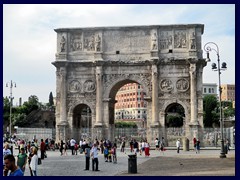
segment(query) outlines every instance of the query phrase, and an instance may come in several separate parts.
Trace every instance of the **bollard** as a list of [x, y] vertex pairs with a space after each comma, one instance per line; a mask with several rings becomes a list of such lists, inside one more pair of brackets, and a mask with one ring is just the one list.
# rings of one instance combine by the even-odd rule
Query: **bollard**
[[137, 173], [137, 160], [136, 155], [127, 155], [129, 156], [128, 161], [128, 173]]
[[184, 137], [183, 140], [183, 151], [189, 151], [189, 139], [186, 137]]

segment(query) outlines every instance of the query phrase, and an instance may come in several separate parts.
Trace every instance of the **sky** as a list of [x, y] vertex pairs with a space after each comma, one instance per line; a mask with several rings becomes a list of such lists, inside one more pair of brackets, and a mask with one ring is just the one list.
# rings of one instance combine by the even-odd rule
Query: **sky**
[[[51, 5], [21, 4], [17, 5], [11, 4], [3, 4], [3, 96], [10, 96], [10, 86], [6, 87], [6, 83], [12, 81], [16, 83], [17, 87], [12, 87], [12, 94], [14, 98], [13, 104], [17, 106], [20, 96], [23, 102], [27, 100], [30, 95], [36, 95], [40, 102], [47, 103], [50, 91], [56, 96], [56, 76], [55, 74], [56, 68], [50, 63], [55, 61], [56, 45], [56, 33], [54, 29], [61, 28], [84, 27], [115, 26], [148, 25], [188, 24], [204, 24], [204, 33], [202, 36], [202, 47], [208, 42], [215, 42], [219, 48], [220, 62], [227, 62], [227, 70], [222, 72], [221, 79], [221, 84], [235, 84], [235, 4], [193, 4], [155, 4], [151, 5], [145, 4], [97, 4]], [[211, 63], [217, 63], [217, 57], [216, 53], [212, 51], [210, 55], [212, 62], [208, 63], [203, 72], [203, 83], [214, 83], [218, 84], [218, 73], [211, 70]], [[206, 57], [205, 50], [202, 57]]]

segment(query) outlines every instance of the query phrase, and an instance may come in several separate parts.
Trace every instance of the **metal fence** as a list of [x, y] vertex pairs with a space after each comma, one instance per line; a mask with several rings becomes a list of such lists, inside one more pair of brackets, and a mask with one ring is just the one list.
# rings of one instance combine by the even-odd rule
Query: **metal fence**
[[55, 133], [56, 135], [55, 129], [47, 128], [18, 128], [16, 133], [16, 137], [22, 139], [26, 140], [27, 141], [31, 141], [33, 139], [48, 139], [46, 138], [51, 139], [55, 139]]

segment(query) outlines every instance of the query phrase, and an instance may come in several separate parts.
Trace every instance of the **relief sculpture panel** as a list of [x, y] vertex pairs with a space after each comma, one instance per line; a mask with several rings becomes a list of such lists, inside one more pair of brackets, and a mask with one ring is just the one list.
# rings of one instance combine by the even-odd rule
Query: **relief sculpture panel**
[[96, 89], [95, 82], [94, 82], [91, 80], [87, 80], [86, 82], [85, 80], [84, 87], [84, 91], [87, 92], [94, 92]]
[[160, 49], [172, 49], [173, 38], [173, 34], [172, 31], [163, 31], [161, 32], [160, 33]]
[[176, 89], [180, 92], [184, 92], [188, 90], [189, 88], [189, 81], [186, 79], [179, 79], [178, 81], [177, 79], [176, 85]]
[[82, 51], [82, 34], [80, 33], [78, 34], [71, 34], [70, 41], [70, 51]]
[[187, 48], [187, 47], [186, 31], [185, 30], [176, 30], [174, 34], [174, 48]]
[[162, 81], [161, 79], [160, 85], [160, 89], [164, 92], [169, 92], [173, 90], [173, 84], [171, 80], [167, 79], [163, 79]]
[[79, 81], [75, 80], [74, 80], [70, 82], [69, 85], [69, 91], [72, 92], [77, 92], [81, 91], [81, 85]]

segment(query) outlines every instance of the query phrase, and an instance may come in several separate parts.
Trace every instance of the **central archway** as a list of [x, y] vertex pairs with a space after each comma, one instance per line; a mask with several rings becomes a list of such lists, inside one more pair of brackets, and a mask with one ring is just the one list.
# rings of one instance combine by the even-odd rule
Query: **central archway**
[[[138, 130], [139, 131], [143, 132], [142, 129], [147, 127], [147, 103], [144, 99], [145, 96], [147, 96], [146, 92], [146, 88], [139, 82], [134, 80], [129, 79], [125, 79], [118, 82], [116, 82], [112, 87], [110, 92], [109, 93], [109, 100], [110, 98], [109, 107], [109, 124], [111, 128], [110, 128], [112, 132], [111, 134], [111, 138], [114, 138], [122, 136], [130, 137], [131, 136], [138, 136], [139, 134]], [[138, 127], [133, 130], [137, 132], [132, 132], [124, 129], [124, 133], [119, 133], [115, 128], [115, 123], [120, 121], [129, 122], [134, 122], [137, 126]], [[146, 139], [146, 134], [144, 136]]]
[[72, 127], [74, 127], [73, 132], [75, 139], [75, 140], [79, 141], [81, 139], [88, 139], [91, 137], [92, 121], [92, 114], [91, 110], [89, 106], [85, 104], [78, 104], [73, 110], [73, 116]]

